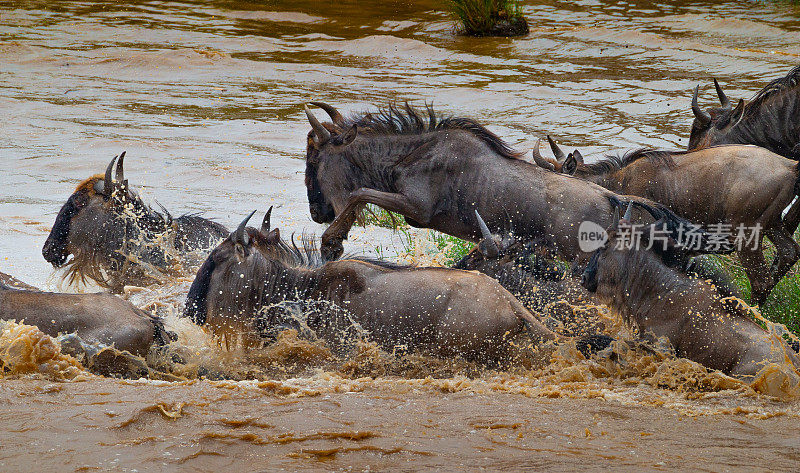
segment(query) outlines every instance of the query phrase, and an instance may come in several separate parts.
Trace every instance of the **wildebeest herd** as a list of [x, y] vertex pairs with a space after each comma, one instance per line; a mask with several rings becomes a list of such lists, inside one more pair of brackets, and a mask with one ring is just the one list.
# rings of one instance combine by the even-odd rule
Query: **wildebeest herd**
[[[637, 150], [587, 163], [578, 149], [567, 154], [548, 136], [554, 159], [541, 155], [538, 142], [531, 163], [484, 126], [469, 118], [444, 118], [428, 105], [423, 112], [406, 105], [346, 117], [329, 104], [311, 101], [330, 118], [323, 122], [305, 105], [304, 110], [311, 127], [307, 137], [305, 178], [311, 218], [328, 225], [318, 242], [309, 237], [287, 241], [271, 223], [271, 207], [259, 228], [248, 226], [252, 213], [233, 231], [198, 215], [173, 216], [146, 204], [127, 183], [123, 153], [112, 160], [105, 171], [82, 182], [61, 209], [41, 253], [55, 267], [65, 267], [69, 283], [90, 280], [118, 294], [126, 286], [160, 283], [202, 262], [186, 299], [184, 315], [228, 344], [233, 339], [249, 348], [269, 342], [269, 334], [286, 327], [307, 331], [335, 346], [352, 326], [387, 350], [416, 350], [442, 357], [456, 356], [493, 366], [525, 362], [538, 345], [574, 342], [588, 356], [613, 342], [600, 323], [572, 332], [549, 320], [581, 317], [582, 312], [555, 313], [552, 302], [562, 300], [574, 305], [604, 303], [640, 332], [668, 338], [678, 355], [732, 375], [753, 377], [768, 363], [789, 363], [800, 369], [796, 343], [768, 331], [755, 322], [728, 274], [709, 262], [709, 255], [736, 252], [751, 284], [751, 304], [760, 305], [800, 257], [800, 248], [792, 237], [800, 220], [800, 66], [771, 82], [748, 103], [741, 99], [735, 107], [714, 79], [720, 106], [704, 110], [699, 104], [699, 86], [692, 97], [693, 120], [688, 151]], [[159, 319], [112, 295], [66, 295], [40, 292], [0, 272], [0, 319], [23, 319], [52, 335], [74, 332], [88, 343], [106, 344], [139, 355], [174, 338]], [[343, 255], [343, 242], [368, 203], [400, 215], [412, 227], [429, 228], [476, 243], [473, 250], [450, 268], [408, 266], [363, 256]], [[589, 249], [581, 228], [588, 222], [606, 231]], [[770, 265], [764, 259], [764, 236], [777, 250]], [[303, 307], [302, 325], [292, 314], [292, 307]]]

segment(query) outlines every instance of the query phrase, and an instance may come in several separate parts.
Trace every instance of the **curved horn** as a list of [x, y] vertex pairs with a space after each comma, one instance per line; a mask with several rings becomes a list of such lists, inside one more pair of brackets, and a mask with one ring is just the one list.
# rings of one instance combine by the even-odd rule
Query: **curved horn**
[[482, 238], [487, 239], [491, 239], [492, 235], [485, 222], [479, 214], [477, 210], [475, 210], [475, 213], [479, 227], [481, 232]]
[[692, 103], [692, 110], [695, 116], [702, 126], [707, 126], [711, 122], [712, 118], [710, 114], [699, 107], [698, 103], [699, 85], [695, 88]]
[[719, 99], [721, 103], [722, 108], [729, 110], [731, 109], [731, 103], [729, 99], [723, 91], [717, 80], [714, 77], [713, 81]]
[[269, 233], [271, 224], [270, 225], [271, 213], [273, 209], [273, 206], [270, 206], [270, 207], [266, 213], [264, 218], [262, 222], [261, 231], [261, 232], [265, 234]]
[[247, 224], [256, 211], [254, 210], [242, 221], [236, 230], [233, 235], [233, 239], [234, 243], [240, 243], [244, 245], [249, 245], [249, 237], [245, 231]]
[[546, 135], [548, 140], [552, 151], [556, 158], [559, 163], [561, 163], [566, 159], [566, 155], [564, 153], [552, 139], [550, 135]]
[[628, 206], [622, 219], [629, 223], [631, 222], [632, 216], [633, 201], [630, 201]]
[[339, 111], [334, 107], [328, 104], [321, 102], [311, 102], [309, 103], [325, 111], [336, 125], [343, 126], [345, 121], [343, 117]]
[[124, 158], [127, 151], [123, 151], [119, 156], [117, 160], [115, 178], [114, 178], [116, 182], [122, 184], [124, 181]]
[[532, 156], [536, 164], [541, 167], [555, 172], [555, 167], [553, 163], [552, 163], [542, 156], [539, 150], [541, 142], [541, 139], [538, 139], [536, 144], [532, 152]]
[[314, 131], [315, 136], [314, 141], [319, 146], [323, 145], [329, 141], [331, 137], [330, 133], [316, 118], [310, 111], [306, 105], [304, 105], [304, 109], [308, 119]]
[[105, 196], [110, 196], [113, 191], [114, 183], [112, 179], [112, 170], [116, 161], [118, 157], [116, 155], [111, 161], [107, 167], [105, 173], [104, 180], [104, 184], [102, 192]]
[[499, 253], [500, 250], [485, 222], [479, 214], [477, 210], [474, 211], [481, 231], [482, 240], [478, 246], [485, 255], [491, 258], [496, 257]]

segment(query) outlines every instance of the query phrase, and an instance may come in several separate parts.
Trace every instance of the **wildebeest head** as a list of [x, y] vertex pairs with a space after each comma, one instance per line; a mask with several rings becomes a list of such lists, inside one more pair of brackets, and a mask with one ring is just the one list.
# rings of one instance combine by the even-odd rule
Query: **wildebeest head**
[[321, 257], [309, 258], [309, 250], [290, 247], [282, 241], [279, 228], [270, 229], [271, 206], [259, 229], [246, 226], [255, 211], [248, 215], [234, 231], [213, 250], [199, 270], [188, 293], [183, 316], [190, 318], [199, 325], [208, 325], [211, 331], [224, 339], [239, 338], [247, 345], [260, 344], [259, 329], [276, 326], [276, 320], [281, 319], [283, 308], [272, 305], [292, 295], [292, 282], [284, 276], [282, 268], [308, 264], [321, 264]]
[[356, 124], [343, 129], [346, 125], [342, 116], [335, 108], [327, 104], [319, 102], [310, 102], [328, 113], [332, 121], [324, 124], [315, 117], [305, 105], [304, 110], [313, 129], [308, 133], [305, 179], [311, 215], [313, 220], [318, 223], [329, 223], [334, 220], [336, 213], [333, 205], [320, 183], [320, 175], [326, 176], [325, 182], [335, 182], [346, 180], [346, 175], [342, 172], [343, 168], [352, 165], [336, 153], [354, 141], [358, 134]]
[[[56, 268], [66, 265], [69, 256], [73, 255], [73, 268], [80, 272], [102, 259], [124, 261], [123, 248], [129, 240], [141, 239], [144, 233], [157, 234], [165, 231], [172, 223], [168, 214], [163, 215], [150, 209], [129, 187], [124, 175], [124, 151], [109, 163], [104, 175], [96, 175], [82, 182], [62, 207], [42, 250], [43, 257]], [[145, 249], [137, 255], [141, 259], [157, 264], [164, 262], [164, 253], [152, 248]], [[116, 164], [116, 171], [112, 176]]]
[[500, 235], [491, 233], [488, 227], [476, 210], [475, 214], [481, 233], [481, 239], [473, 249], [453, 266], [456, 269], [477, 270], [491, 275], [492, 271], [485, 266], [490, 265], [499, 267], [511, 262], [515, 259], [524, 246], [522, 242], [510, 235]]
[[716, 142], [715, 137], [722, 135], [738, 124], [744, 114], [744, 102], [741, 98], [736, 107], [732, 107], [731, 102], [722, 89], [715, 78], [714, 83], [721, 107], [713, 107], [705, 111], [698, 105], [699, 86], [695, 87], [692, 103], [692, 110], [694, 115], [688, 149], [692, 150], [704, 148]]
[[[631, 251], [638, 251], [642, 248], [648, 248], [656, 254], [667, 267], [677, 267], [685, 264], [693, 254], [682, 247], [678, 243], [673, 237], [674, 232], [667, 229], [663, 221], [657, 221], [638, 230], [641, 240], [635, 238], [631, 231], [636, 231], [631, 225], [633, 203], [631, 201], [622, 219], [619, 215], [619, 207], [615, 207], [612, 223], [606, 230], [607, 238], [604, 244], [593, 253], [582, 275], [581, 283], [589, 292], [596, 292], [600, 281], [613, 287], [620, 283], [627, 268], [624, 267], [625, 254]], [[648, 241], [655, 235], [662, 235], [658, 240]], [[612, 265], [607, 263], [613, 261]]]

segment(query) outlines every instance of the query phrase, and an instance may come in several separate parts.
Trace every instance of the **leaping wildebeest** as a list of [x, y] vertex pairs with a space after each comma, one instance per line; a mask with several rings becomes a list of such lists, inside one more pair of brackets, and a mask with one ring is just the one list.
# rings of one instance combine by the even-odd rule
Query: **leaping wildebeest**
[[444, 268], [426, 268], [402, 266], [383, 261], [360, 258], [350, 258], [326, 262], [307, 239], [299, 249], [294, 243], [290, 246], [281, 240], [279, 229], [270, 229], [269, 213], [260, 230], [245, 226], [252, 214], [214, 250], [200, 269], [187, 297], [185, 315], [220, 336], [240, 338], [247, 347], [261, 343], [255, 325], [271, 307], [289, 301], [322, 301], [326, 307], [343, 309], [345, 316], [323, 310], [307, 318], [306, 325], [329, 343], [337, 344], [341, 333], [355, 323], [368, 333], [370, 338], [389, 350], [400, 348], [423, 351], [440, 356], [459, 355], [471, 360], [490, 363], [503, 363], [518, 354], [516, 346], [564, 339], [548, 329], [512, 295], [493, 279], [481, 273]]
[[[597, 162], [586, 164], [580, 152], [576, 150], [566, 155], [550, 138], [550, 144], [556, 160], [542, 157], [538, 151], [538, 143], [534, 151], [537, 162], [548, 161], [554, 170], [573, 175], [597, 184], [614, 192], [644, 197], [663, 204], [681, 216], [705, 226], [720, 225], [719, 229], [741, 237], [737, 253], [751, 283], [753, 303], [762, 304], [773, 288], [800, 258], [800, 246], [791, 238], [800, 221], [800, 201], [792, 203], [796, 196], [800, 195], [800, 164], [760, 147], [739, 145], [718, 146], [690, 152], [672, 152], [640, 149], [628, 153], [621, 157], [607, 156]], [[770, 238], [777, 251], [770, 268], [763, 257], [763, 236]], [[784, 218], [781, 212], [792, 204]]]
[[311, 215], [317, 223], [332, 223], [322, 236], [322, 254], [330, 261], [343, 253], [342, 242], [365, 204], [373, 204], [404, 216], [409, 225], [434, 229], [469, 241], [478, 241], [482, 235], [475, 215], [478, 211], [493, 232], [506, 236], [512, 227], [517, 238], [528, 241], [536, 240], [568, 261], [582, 255], [578, 235], [580, 223], [589, 221], [608, 227], [611, 211], [624, 200], [632, 200], [655, 218], [666, 218], [673, 229], [692, 226], [663, 206], [639, 197], [621, 196], [592, 183], [547, 171], [523, 160], [498, 137], [473, 120], [464, 118], [441, 118], [428, 106], [426, 117], [407, 105], [403, 111], [392, 105], [378, 114], [368, 113], [345, 119], [332, 105], [314, 103], [328, 113], [332, 121], [323, 124], [305, 107], [312, 129], [308, 134], [305, 177]]
[[800, 66], [796, 66], [784, 77], [773, 80], [759, 92], [747, 103], [740, 99], [735, 108], [715, 78], [714, 83], [720, 103], [720, 107], [713, 107], [707, 110], [702, 109], [698, 102], [699, 86], [695, 88], [692, 103], [692, 110], [695, 116], [692, 125], [688, 149], [694, 150], [720, 144], [752, 144], [768, 149], [789, 159], [800, 160]]
[[[672, 241], [664, 239], [654, 243], [651, 249], [625, 244], [618, 245], [618, 240], [628, 241], [630, 233], [623, 228], [631, 223], [616, 212], [613, 225], [607, 230], [608, 238], [604, 245], [593, 254], [583, 274], [584, 286], [641, 332], [651, 332], [658, 337], [667, 337], [679, 355], [730, 375], [743, 377], [754, 376], [768, 363], [789, 364], [800, 371], [800, 359], [778, 334], [767, 332], [751, 319], [747, 311], [737, 300], [722, 296], [713, 285], [702, 279], [692, 278], [667, 266], [663, 260], [683, 250]], [[661, 221], [650, 225], [657, 229], [661, 228]], [[647, 238], [651, 231], [643, 231]]]
[[[125, 285], [146, 285], [163, 280], [165, 276], [176, 274], [181, 267], [199, 265], [211, 249], [230, 232], [219, 223], [191, 214], [173, 218], [164, 208], [161, 213], [151, 208], [130, 188], [124, 174], [124, 152], [109, 163], [104, 175], [95, 175], [81, 183], [60, 210], [42, 251], [43, 257], [55, 267], [69, 266], [67, 273], [71, 282], [82, 281], [87, 277], [114, 292], [120, 292]], [[112, 176], [116, 162], [116, 173]], [[72, 260], [66, 261], [73, 254]]]

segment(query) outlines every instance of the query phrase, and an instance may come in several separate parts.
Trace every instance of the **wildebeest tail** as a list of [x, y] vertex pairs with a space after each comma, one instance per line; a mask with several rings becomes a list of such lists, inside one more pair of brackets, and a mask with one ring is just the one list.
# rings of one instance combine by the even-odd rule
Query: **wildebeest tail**
[[206, 321], [207, 313], [206, 303], [211, 276], [215, 268], [215, 264], [211, 256], [209, 256], [199, 270], [190, 288], [186, 301], [183, 316], [192, 318], [193, 322], [199, 325], [204, 325]]

